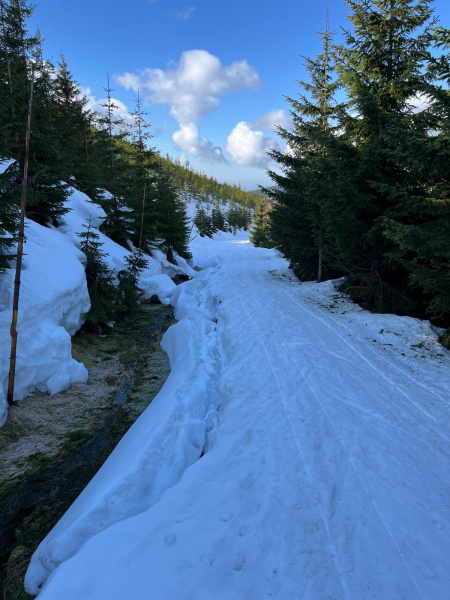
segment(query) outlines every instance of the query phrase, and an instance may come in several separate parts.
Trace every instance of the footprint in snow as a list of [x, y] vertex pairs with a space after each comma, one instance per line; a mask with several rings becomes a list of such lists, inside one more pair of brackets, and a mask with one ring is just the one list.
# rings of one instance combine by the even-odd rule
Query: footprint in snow
[[234, 515], [233, 513], [228, 511], [223, 511], [220, 516], [220, 520], [224, 522], [228, 522], [232, 519]]
[[177, 537], [174, 533], [170, 533], [165, 536], [164, 540], [167, 546], [169, 546], [169, 547], [174, 545], [177, 539]]

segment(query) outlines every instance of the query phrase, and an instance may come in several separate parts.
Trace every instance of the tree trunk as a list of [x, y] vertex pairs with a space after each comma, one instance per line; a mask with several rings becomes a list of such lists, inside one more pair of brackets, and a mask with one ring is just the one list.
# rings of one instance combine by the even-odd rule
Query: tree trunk
[[33, 66], [31, 78], [29, 102], [28, 107], [24, 167], [24, 171], [22, 184], [21, 203], [21, 208], [19, 228], [16, 267], [14, 286], [13, 307], [11, 326], [10, 330], [11, 340], [10, 367], [8, 385], [7, 400], [9, 405], [13, 405], [14, 393], [17, 344], [18, 333], [17, 328], [21, 274], [23, 252], [24, 232], [24, 224], [26, 208], [27, 183], [28, 179], [28, 170], [29, 148], [31, 128], [31, 116], [34, 85], [34, 66]]

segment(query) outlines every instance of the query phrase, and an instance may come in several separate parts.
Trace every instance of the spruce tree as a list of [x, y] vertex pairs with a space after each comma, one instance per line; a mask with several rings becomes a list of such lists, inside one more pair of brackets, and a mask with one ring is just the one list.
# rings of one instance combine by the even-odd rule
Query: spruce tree
[[393, 244], [388, 253], [388, 258], [402, 265], [408, 273], [408, 281], [414, 291], [414, 299], [420, 310], [443, 325], [450, 326], [450, 127], [448, 119], [450, 112], [450, 63], [448, 53], [440, 56], [438, 51], [441, 46], [449, 48], [450, 31], [435, 27], [429, 38], [436, 49], [428, 58], [426, 94], [422, 94], [423, 106], [418, 110], [412, 107], [410, 111], [411, 127], [404, 130], [398, 140], [396, 156], [408, 174], [407, 186], [397, 189], [396, 209], [386, 212], [383, 222], [384, 235]]
[[125, 257], [126, 268], [119, 272], [119, 284], [118, 288], [120, 309], [123, 314], [131, 311], [138, 305], [142, 294], [142, 290], [139, 286], [139, 277], [142, 272], [148, 265], [148, 261], [145, 259], [141, 250], [136, 250]]
[[213, 233], [216, 231], [213, 224], [212, 218], [208, 215], [203, 206], [204, 205], [199, 204], [196, 210], [194, 218], [194, 223], [199, 233], [200, 237], [212, 237]]
[[91, 306], [89, 311], [86, 315], [87, 324], [94, 325], [107, 326], [110, 321], [116, 309], [116, 304], [118, 300], [117, 290], [114, 284], [112, 275], [103, 259], [107, 254], [103, 253], [101, 249], [103, 244], [99, 240], [99, 236], [92, 228], [92, 218], [90, 217], [87, 224], [82, 226], [87, 230], [77, 234], [81, 239], [80, 249], [86, 257], [85, 270], [88, 289], [91, 302]]
[[158, 174], [156, 185], [154, 202], [156, 225], [158, 234], [162, 239], [161, 245], [168, 259], [174, 263], [173, 250], [181, 256], [186, 259], [192, 258], [188, 248], [188, 240], [189, 232], [185, 206], [179, 199], [174, 185], [168, 175], [162, 169]]
[[335, 183], [331, 180], [334, 175], [331, 158], [335, 128], [332, 123], [338, 109], [334, 97], [339, 84], [333, 77], [334, 73], [332, 46], [333, 33], [328, 30], [328, 19], [326, 29], [321, 35], [323, 51], [316, 59], [304, 58], [310, 81], [300, 81], [302, 90], [298, 99], [287, 98], [291, 106], [292, 130], [280, 129], [279, 133], [287, 143], [287, 152], [272, 151], [271, 156], [282, 167], [282, 175], [272, 171], [268, 172], [276, 185], [275, 189], [268, 189], [264, 192], [271, 198], [274, 205], [271, 215], [271, 236], [279, 248], [289, 259], [296, 275], [301, 279], [314, 279], [319, 281], [333, 273], [331, 256], [336, 252], [333, 246], [333, 234], [327, 226], [327, 209], [333, 202]]
[[257, 247], [271, 248], [274, 245], [270, 238], [270, 227], [269, 204], [267, 200], [261, 195], [257, 200], [254, 219], [251, 226], [251, 232], [250, 241]]
[[148, 143], [151, 138], [149, 131], [150, 125], [145, 118], [148, 113], [143, 109], [142, 100], [138, 91], [135, 101], [135, 107], [132, 113], [133, 123], [130, 159], [131, 165], [130, 184], [127, 194], [127, 203], [133, 208], [133, 221], [132, 228], [133, 232], [132, 241], [135, 247], [142, 249], [149, 253], [154, 246], [157, 235], [156, 230], [156, 220], [154, 206], [154, 201], [156, 177], [155, 153], [154, 149], [148, 147]]
[[435, 24], [432, 19], [431, 0], [346, 0], [351, 9], [350, 20], [354, 29], [346, 33], [346, 48], [342, 51], [338, 65], [341, 79], [349, 98], [349, 110], [340, 120], [340, 125], [357, 151], [353, 172], [358, 202], [351, 204], [341, 194], [337, 200], [345, 207], [350, 223], [359, 223], [352, 232], [352, 237], [359, 240], [349, 269], [352, 273], [347, 282], [347, 291], [357, 298], [366, 297], [369, 306], [375, 309], [409, 313], [417, 305], [408, 288], [406, 269], [400, 261], [392, 259], [392, 242], [386, 234], [386, 223], [398, 214], [400, 204], [409, 204], [413, 196], [422, 196], [424, 189], [420, 190], [417, 169], [409, 170], [399, 149], [406, 137], [412, 141], [417, 130], [417, 122], [408, 105], [415, 96], [428, 93], [428, 66], [431, 58], [430, 49], [432, 30]]
[[97, 143], [101, 146], [103, 154], [103, 161], [102, 165], [104, 172], [101, 179], [103, 186], [107, 191], [102, 197], [100, 202], [107, 215], [101, 227], [102, 231], [117, 243], [126, 246], [128, 241], [131, 237], [132, 216], [125, 200], [126, 183], [129, 183], [129, 176], [125, 175], [129, 171], [127, 162], [124, 158], [127, 148], [124, 142], [127, 134], [124, 121], [117, 113], [118, 105], [114, 103], [111, 94], [113, 90], [110, 86], [108, 77], [108, 84], [105, 90], [108, 96], [102, 106], [106, 112], [97, 120], [102, 129], [99, 134]]

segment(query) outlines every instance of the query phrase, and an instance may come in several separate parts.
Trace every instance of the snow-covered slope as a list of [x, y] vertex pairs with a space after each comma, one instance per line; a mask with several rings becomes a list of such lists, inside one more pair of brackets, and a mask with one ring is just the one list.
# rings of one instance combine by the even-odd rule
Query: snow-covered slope
[[160, 394], [126, 435], [101, 470], [36, 551], [26, 577], [26, 588], [43, 600], [144, 600], [261, 600], [265, 598], [313, 600], [447, 600], [450, 587], [449, 424], [450, 354], [440, 347], [428, 323], [412, 319], [366, 313], [336, 293], [332, 283], [297, 285], [288, 271], [286, 261], [274, 250], [255, 249], [245, 240], [223, 234], [214, 240], [196, 238], [193, 243], [194, 259], [206, 269], [178, 288], [172, 298], [179, 323], [167, 332], [162, 345], [169, 353], [172, 371]]
[[[83, 231], [83, 225], [92, 217], [92, 227], [99, 227], [105, 214], [101, 207], [92, 203], [86, 195], [73, 188], [66, 204], [70, 210], [61, 220], [61, 225], [57, 230], [43, 227], [30, 220], [26, 221], [26, 238], [21, 283], [18, 328], [18, 342], [15, 389], [15, 399], [22, 399], [36, 389], [53, 394], [68, 388], [74, 382], [87, 381], [88, 373], [84, 366], [71, 357], [71, 337], [81, 326], [84, 313], [89, 310], [90, 305], [83, 265], [85, 257], [78, 249], [80, 239], [76, 234]], [[14, 270], [10, 269], [0, 277], [0, 425], [4, 424], [7, 414], [6, 392], [9, 367], [10, 339]], [[195, 273], [181, 257], [178, 266], [168, 263], [161, 251], [155, 251], [155, 256], [147, 257], [148, 267], [141, 275], [140, 283], [146, 299], [155, 294], [167, 305], [176, 286], [169, 276]], [[98, 232], [107, 264], [116, 273], [125, 267], [125, 257], [129, 251], [115, 243], [102, 233]], [[3, 163], [1, 169], [9, 163]]]
[[[88, 376], [86, 368], [71, 357], [71, 337], [81, 325], [81, 315], [89, 309], [90, 304], [82, 261], [84, 257], [68, 238], [60, 233], [26, 220], [26, 240], [21, 283], [18, 328], [18, 340], [15, 391], [15, 399], [23, 398], [36, 388], [53, 393], [66, 389], [71, 383], [86, 381]], [[10, 331], [14, 274], [13, 270], [9, 270], [0, 279], [0, 425], [4, 422], [6, 415], [6, 402], [5, 397], [9, 367]]]

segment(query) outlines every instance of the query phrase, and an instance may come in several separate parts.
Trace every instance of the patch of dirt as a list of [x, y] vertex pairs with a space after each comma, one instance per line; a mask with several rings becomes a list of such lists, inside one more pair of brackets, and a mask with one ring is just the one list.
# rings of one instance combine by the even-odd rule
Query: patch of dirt
[[[80, 332], [73, 337], [72, 353], [75, 359], [85, 364], [89, 372], [89, 381], [85, 384], [75, 384], [69, 390], [52, 396], [38, 392], [11, 407], [7, 423], [0, 430], [0, 597], [4, 600], [23, 600], [30, 597], [23, 590], [23, 577], [32, 554], [37, 546], [94, 475], [129, 428], [150, 403], [162, 387], [170, 371], [168, 359], [160, 347], [161, 336], [174, 321], [172, 309], [159, 305], [143, 305], [124, 321], [117, 324], [102, 337], [95, 333]], [[114, 403], [115, 393], [126, 390], [127, 401], [123, 406]]]

